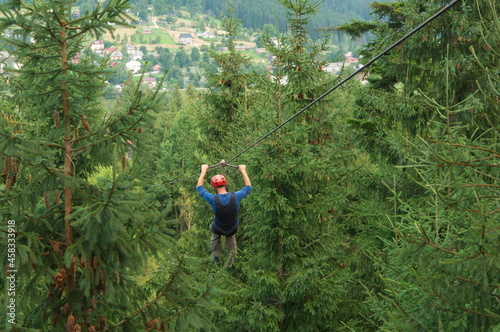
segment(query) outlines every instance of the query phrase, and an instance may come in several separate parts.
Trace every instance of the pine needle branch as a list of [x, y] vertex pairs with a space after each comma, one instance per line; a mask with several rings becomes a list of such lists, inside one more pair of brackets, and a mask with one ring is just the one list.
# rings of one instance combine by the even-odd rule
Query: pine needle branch
[[[436, 290], [429, 285], [425, 280], [418, 275], [416, 275], [417, 278], [432, 291], [433, 294], [435, 295], [444, 302], [449, 304], [453, 306], [455, 303], [455, 301], [446, 299], [445, 297]], [[456, 306], [456, 308], [469, 313], [478, 315], [486, 317], [493, 318], [493, 316], [481, 312], [466, 308], [458, 306]]]
[[411, 234], [408, 235], [408, 236], [430, 246], [445, 252], [453, 255], [457, 255], [458, 253], [453, 251], [449, 249], [444, 248], [428, 240], [416, 237]]
[[152, 305], [156, 303], [159, 299], [163, 297], [166, 292], [170, 289], [173, 283], [177, 277], [180, 273], [184, 260], [184, 255], [182, 255], [177, 266], [175, 271], [170, 278], [167, 284], [161, 292], [157, 295], [155, 299], [154, 299], [143, 307], [121, 321], [105, 329], [105, 331], [109, 331], [112, 327], [116, 327], [121, 325], [128, 321], [147, 309]]
[[500, 152], [493, 150], [488, 149], [480, 147], [467, 145], [460, 144], [448, 142], [438, 141], [440, 140], [435, 140], [431, 139], [432, 142], [441, 144], [453, 146], [457, 147], [473, 149], [494, 154], [495, 156], [500, 157]]
[[[184, 307], [173, 315], [167, 318], [164, 319], [159, 323], [162, 324], [172, 320], [177, 317], [184, 312], [191, 308], [195, 306], [197, 302], [195, 302], [191, 304]], [[210, 291], [216, 282], [222, 274], [223, 270], [225, 269], [221, 269], [217, 274], [213, 280], [208, 286], [206, 290], [199, 296], [200, 299], [205, 298], [210, 292]], [[153, 326], [144, 332], [148, 332], [152, 331], [155, 327]]]

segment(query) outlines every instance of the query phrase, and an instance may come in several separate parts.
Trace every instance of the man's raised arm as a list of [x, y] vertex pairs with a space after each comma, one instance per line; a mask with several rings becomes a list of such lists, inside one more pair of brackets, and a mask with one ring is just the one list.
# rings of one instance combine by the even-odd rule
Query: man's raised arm
[[197, 186], [203, 186], [205, 177], [209, 169], [209, 165], [205, 164], [201, 165], [201, 171], [197, 184]]
[[251, 186], [251, 182], [247, 173], [246, 172], [246, 165], [239, 165], [238, 168], [241, 173], [243, 177], [244, 182], [246, 186]]

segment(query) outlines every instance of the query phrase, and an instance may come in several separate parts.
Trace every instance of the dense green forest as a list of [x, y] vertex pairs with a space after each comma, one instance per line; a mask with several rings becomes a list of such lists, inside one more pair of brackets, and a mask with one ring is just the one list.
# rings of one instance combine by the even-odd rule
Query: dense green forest
[[[249, 59], [236, 49], [235, 37], [244, 24], [236, 3], [218, 8], [227, 37], [226, 52], [208, 51], [215, 67], [207, 71], [207, 90], [197, 90], [192, 86], [165, 92], [144, 88], [130, 76], [121, 92], [112, 99], [105, 98], [111, 71], [108, 59], [81, 51], [87, 40], [94, 40], [130, 20], [129, 11], [138, 1], [109, 0], [76, 18], [71, 15], [76, 1], [58, 1], [13, 1], [0, 5], [0, 34], [17, 66], [2, 65], [0, 107], [0, 152], [3, 158], [2, 189], [0, 193], [2, 301], [0, 329], [7, 331], [310, 331], [500, 331], [500, 307], [500, 31], [499, 8], [496, 0], [460, 0], [356, 76], [347, 71], [337, 75], [324, 72], [326, 44], [308, 37], [311, 22], [323, 14], [319, 3], [308, 0], [277, 0], [272, 6], [283, 12], [287, 22], [277, 40], [264, 33], [263, 40], [272, 56], [270, 72], [248, 71]], [[245, 164], [254, 189], [241, 205], [236, 264], [215, 266], [210, 254], [211, 209], [195, 190], [201, 164], [217, 165], [223, 159], [232, 164]], [[371, 21], [344, 22], [333, 33], [345, 33], [355, 38], [368, 32], [374, 37], [361, 50], [365, 64], [448, 4], [428, 0], [371, 4]], [[233, 191], [244, 185], [238, 170], [219, 164], [209, 174], [224, 173]], [[197, 1], [200, 13], [209, 10], [207, 2]], [[341, 87], [323, 95], [342, 81]], [[70, 61], [80, 53], [80, 62]]]
[[[308, 24], [309, 29], [308, 33], [316, 38], [322, 35], [322, 29], [328, 28], [340, 25], [351, 19], [368, 19], [370, 0], [352, 0], [348, 1], [334, 0], [322, 0], [318, 2], [319, 4], [319, 9], [314, 17]], [[254, 0], [250, 1], [238, 0], [233, 0], [232, 3], [235, 9], [234, 14], [241, 21], [243, 28], [262, 29], [266, 24], [277, 25], [278, 30], [282, 31], [286, 30], [287, 22], [284, 13], [284, 9], [274, 0]], [[157, 0], [131, 0], [130, 3], [132, 13], [137, 13], [148, 10], [148, 8], [154, 9], [154, 14], [159, 16], [176, 14], [181, 10], [188, 11], [191, 16], [199, 14], [206, 14], [217, 17], [224, 13], [226, 7], [229, 1], [225, 0], [175, 0], [171, 1]], [[95, 7], [99, 0], [79, 0], [75, 3], [84, 11]]]

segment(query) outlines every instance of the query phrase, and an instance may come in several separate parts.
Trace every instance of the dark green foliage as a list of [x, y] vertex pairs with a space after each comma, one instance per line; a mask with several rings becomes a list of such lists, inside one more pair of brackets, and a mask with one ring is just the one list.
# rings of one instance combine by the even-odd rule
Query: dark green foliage
[[[483, 330], [494, 329], [499, 323], [496, 289], [499, 283], [498, 270], [499, 262], [498, 249], [498, 218], [494, 216], [498, 210], [498, 197], [492, 189], [498, 187], [498, 170], [491, 161], [499, 159], [497, 138], [491, 140], [457, 143], [449, 141], [421, 142], [420, 147], [415, 147], [416, 155], [410, 159], [421, 166], [412, 173], [414, 181], [420, 186], [421, 192], [418, 197], [404, 198], [398, 184], [394, 185], [393, 198], [396, 214], [387, 217], [392, 221], [386, 227], [394, 229], [394, 238], [385, 242], [387, 257], [379, 260], [386, 290], [379, 297], [373, 296], [372, 306], [386, 328], [401, 330], [424, 329], [430, 326], [445, 326], [456, 331]], [[479, 146], [486, 144], [487, 148]]]
[[[71, 19], [71, 1], [12, 2], [1, 7], [0, 27], [4, 41], [11, 45], [10, 55], [23, 66], [7, 69], [10, 83], [3, 98], [1, 113], [6, 125], [1, 129], [5, 184], [1, 195], [3, 223], [7, 220], [16, 220], [17, 318], [15, 327], [63, 331], [103, 329], [114, 324], [128, 326], [128, 330], [142, 327], [146, 318], [158, 311], [158, 307], [152, 306], [143, 309], [145, 315], [142, 320], [119, 322], [148, 301], [150, 293], [138, 287], [136, 278], [143, 270], [150, 252], [170, 245], [162, 215], [151, 209], [150, 195], [136, 187], [148, 179], [143, 166], [148, 163], [148, 133], [137, 130], [139, 124], [147, 126], [150, 111], [161, 108], [161, 102], [156, 93], [145, 94], [136, 87], [116, 113], [109, 114], [100, 103], [105, 82], [110, 74], [107, 64], [81, 54], [77, 62], [77, 54], [82, 51], [87, 38], [97, 38], [112, 27], [109, 23], [120, 23], [126, 20], [127, 1], [112, 0], [77, 19]], [[1, 257], [4, 262], [8, 251], [2, 245]], [[2, 242], [7, 243], [6, 233], [2, 232]], [[4, 276], [6, 266], [2, 264], [1, 271]]]
[[[384, 241], [385, 255], [374, 259], [381, 268], [384, 291], [380, 293], [370, 290], [375, 317], [382, 322], [381, 328], [401, 331], [430, 329], [461, 331], [495, 330], [500, 324], [497, 299], [499, 259], [498, 252], [498, 180], [500, 175], [497, 167], [499, 114], [498, 87], [499, 50], [495, 43], [500, 32], [497, 4], [493, 1], [463, 1], [428, 25], [416, 35], [382, 59], [371, 69], [370, 88], [360, 96], [355, 119], [350, 120], [367, 152], [373, 157], [397, 167], [380, 179], [392, 193], [381, 207], [380, 212], [392, 210], [378, 225], [395, 233]], [[378, 37], [366, 48], [365, 57], [369, 59], [440, 8], [426, 1], [412, 1], [392, 4], [374, 4], [375, 14], [389, 20], [380, 22], [372, 32]]]
[[244, 68], [250, 60], [236, 50], [235, 37], [239, 28], [241, 23], [234, 15], [234, 8], [230, 2], [228, 6], [229, 15], [223, 18], [223, 26], [227, 33], [227, 52], [223, 52], [212, 50], [210, 54], [218, 67], [214, 72], [207, 72], [208, 88], [209, 90], [204, 99], [207, 105], [202, 114], [203, 130], [204, 135], [210, 142], [210, 150], [206, 153], [213, 158], [218, 158], [233, 150], [237, 146], [238, 136], [233, 133], [233, 128], [237, 128], [239, 124], [239, 117], [238, 110], [242, 110], [250, 106], [246, 97], [249, 89], [249, 85], [252, 81], [252, 75]]
[[193, 176], [191, 181], [182, 180], [198, 172], [200, 163], [207, 158], [198, 148], [200, 141], [205, 141], [202, 135], [198, 117], [203, 107], [201, 95], [190, 86], [185, 93], [175, 88], [168, 96], [168, 111], [159, 113], [157, 118], [158, 128], [155, 128], [159, 148], [155, 153], [157, 160], [156, 170], [158, 174], [154, 186], [149, 189], [157, 195], [157, 200], [164, 209], [173, 202], [173, 215], [168, 216], [178, 221], [178, 229], [183, 231], [188, 229], [199, 221], [195, 216], [199, 211], [195, 204], [192, 191], [195, 185], [197, 175]]
[[[495, 1], [463, 1], [372, 66], [366, 88], [351, 80], [230, 163], [247, 163], [254, 190], [241, 204], [237, 262], [231, 269], [216, 267], [210, 259], [210, 210], [194, 190], [200, 163], [214, 164], [236, 154], [326, 92], [339, 79], [322, 71], [326, 42], [312, 43], [307, 30], [321, 6], [306, 0], [282, 1], [288, 25], [286, 34], [270, 29], [260, 37], [274, 57], [272, 76], [248, 73], [248, 60], [236, 51], [234, 39], [240, 25], [233, 5], [224, 19], [228, 51], [210, 51], [219, 70], [211, 70], [208, 92], [176, 88], [164, 96], [139, 90], [131, 77], [110, 111], [101, 102], [109, 67], [82, 53], [79, 64], [71, 62], [84, 42], [84, 32], [98, 37], [127, 5], [115, 0], [99, 8], [104, 12], [70, 22], [79, 29], [68, 29], [61, 19], [70, 12], [62, 2], [15, 3], [36, 9], [4, 10], [3, 29], [18, 21], [23, 27], [17, 35], [2, 35], [10, 50], [23, 61], [22, 69], [9, 68], [0, 99], [4, 189], [0, 197], [3, 220], [16, 220], [18, 284], [18, 327], [62, 331], [72, 316], [84, 331], [102, 330], [243, 331], [494, 331], [500, 327], [498, 294], [499, 276], [499, 106], [498, 9]], [[371, 33], [376, 37], [365, 47], [364, 59], [370, 59], [439, 9], [441, 3], [414, 0], [406, 2], [372, 4], [375, 22], [354, 22], [341, 28], [355, 36]], [[226, 174], [233, 190], [242, 186], [238, 172], [227, 167], [217, 170]], [[159, 50], [167, 62], [198, 61], [182, 53], [175, 58]], [[173, 2], [164, 6], [202, 6], [207, 3]], [[6, 244], [7, 232], [1, 232], [0, 240]], [[2, 246], [1, 257], [6, 262], [7, 251]]]

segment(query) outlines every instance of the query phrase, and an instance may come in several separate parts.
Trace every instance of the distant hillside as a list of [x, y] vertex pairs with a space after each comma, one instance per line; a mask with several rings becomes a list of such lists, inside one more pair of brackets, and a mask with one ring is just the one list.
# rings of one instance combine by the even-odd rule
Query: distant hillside
[[[319, 29], [332, 27], [340, 25], [352, 19], [368, 19], [369, 5], [373, 0], [320, 0], [320, 9], [309, 26], [309, 33], [314, 37], [318, 37], [322, 34]], [[207, 14], [213, 17], [219, 17], [223, 14], [227, 14], [227, 0], [130, 0], [131, 8], [135, 14], [146, 11], [154, 10], [154, 15], [159, 16], [173, 14], [180, 10], [184, 10], [189, 12], [192, 17], [198, 14]], [[283, 13], [282, 7], [277, 0], [233, 0], [236, 15], [241, 21], [244, 28], [261, 29], [267, 24], [275, 26], [279, 25], [279, 30], [284, 31], [286, 19]], [[83, 10], [94, 7], [98, 0], [78, 0], [77, 4]]]
[[[368, 5], [373, 0], [322, 0], [318, 11], [310, 25], [311, 31], [316, 28], [322, 28], [340, 25], [351, 18], [360, 19], [364, 19], [368, 17], [369, 9]], [[283, 13], [282, 6], [275, 0], [235, 0], [236, 14], [239, 19], [241, 19], [244, 27], [256, 29], [261, 29], [266, 24], [276, 25], [278, 21], [280, 30], [284, 30], [286, 19]], [[226, 0], [204, 0], [205, 5], [203, 9], [205, 13], [211, 13], [216, 14], [220, 11], [225, 12]], [[133, 0], [133, 2], [139, 2], [142, 0]]]

